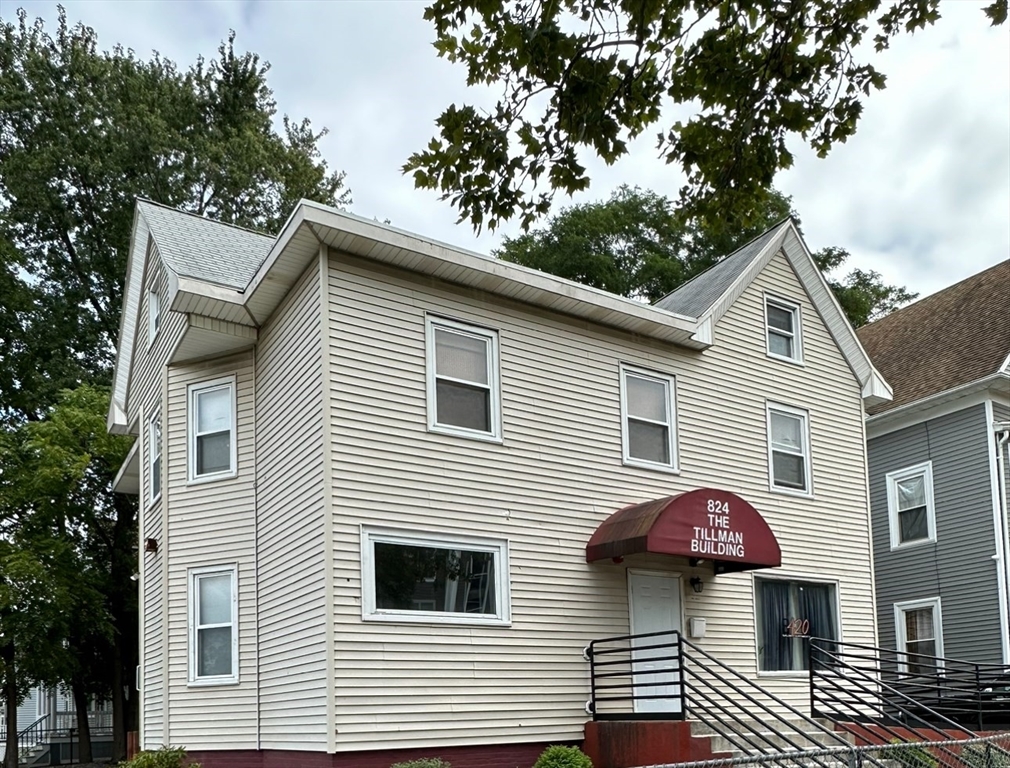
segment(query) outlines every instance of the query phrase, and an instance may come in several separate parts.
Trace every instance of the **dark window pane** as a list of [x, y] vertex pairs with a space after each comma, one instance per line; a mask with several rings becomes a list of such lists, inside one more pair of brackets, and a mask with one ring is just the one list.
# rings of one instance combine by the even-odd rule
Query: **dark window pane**
[[774, 485], [778, 486], [805, 490], [804, 458], [800, 456], [773, 451], [773, 461]]
[[908, 671], [913, 674], [933, 675], [937, 673], [937, 664], [931, 657], [936, 657], [936, 644], [934, 639], [920, 641], [911, 641], [906, 643]]
[[767, 310], [768, 323], [770, 327], [791, 333], [793, 330], [793, 319], [794, 315], [792, 311], [769, 304]]
[[230, 431], [218, 433], [197, 437], [196, 446], [197, 455], [196, 460], [196, 474], [201, 475], [227, 471], [231, 469]]
[[153, 499], [158, 497], [160, 493], [161, 473], [161, 460], [159, 456], [152, 465], [151, 470], [151, 498]]
[[374, 561], [376, 593], [376, 608], [382, 610], [430, 611], [440, 613], [496, 614], [495, 587], [495, 566], [493, 553], [396, 544], [377, 542], [374, 546]]
[[638, 421], [628, 418], [628, 444], [629, 457], [664, 464], [670, 464], [670, 456], [668, 430], [666, 426], [652, 424]]
[[490, 391], [484, 388], [439, 380], [436, 383], [436, 397], [437, 423], [465, 428], [483, 432], [491, 432], [490, 399]]
[[928, 529], [928, 519], [926, 507], [911, 509], [899, 512], [900, 543], [909, 542], [928, 538], [929, 534]]
[[232, 675], [232, 627], [220, 627], [199, 630], [197, 634], [198, 647], [197, 652], [197, 675], [201, 677], [208, 676]]

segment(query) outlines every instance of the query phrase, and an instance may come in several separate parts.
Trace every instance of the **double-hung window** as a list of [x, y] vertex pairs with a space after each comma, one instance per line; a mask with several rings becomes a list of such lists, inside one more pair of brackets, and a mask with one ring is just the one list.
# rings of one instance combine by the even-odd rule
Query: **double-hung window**
[[676, 472], [677, 466], [676, 414], [675, 405], [675, 381], [674, 377], [621, 365], [621, 400], [623, 456], [625, 464]]
[[238, 683], [238, 633], [237, 568], [234, 564], [226, 566], [194, 569], [189, 571], [190, 589], [189, 645], [190, 649], [189, 668], [189, 679], [191, 683], [203, 684]]
[[767, 407], [768, 427], [770, 484], [772, 489], [802, 494], [811, 494], [811, 470], [808, 416], [807, 411], [783, 405], [769, 403]]
[[927, 462], [890, 473], [886, 476], [891, 549], [911, 545], [936, 541], [936, 527], [933, 494], [932, 464]]
[[940, 597], [899, 603], [894, 605], [897, 644], [900, 654], [899, 671], [911, 674], [935, 674], [943, 667], [938, 658], [943, 656], [941, 608]]
[[427, 368], [428, 424], [430, 430], [487, 440], [501, 440], [500, 395], [498, 353], [498, 335], [496, 331], [429, 316], [427, 320]]
[[408, 622], [431, 622], [496, 625], [507, 624], [510, 619], [509, 594], [508, 548], [506, 540], [476, 537], [443, 535], [364, 528], [362, 532], [362, 615], [365, 620]]
[[236, 469], [235, 413], [235, 378], [227, 378], [190, 386], [189, 391], [190, 420], [189, 425], [189, 480], [200, 480], [234, 476]]
[[801, 309], [799, 305], [787, 300], [765, 296], [765, 310], [767, 345], [767, 352], [769, 356], [797, 363], [802, 363]]
[[148, 502], [153, 503], [159, 499], [161, 494], [161, 463], [162, 446], [161, 417], [159, 415], [152, 418], [149, 423], [148, 436], [149, 468], [149, 486], [150, 490]]
[[763, 672], [793, 672], [808, 669], [807, 638], [819, 638], [823, 640], [840, 640], [836, 588], [835, 584], [762, 578], [755, 578], [755, 591], [759, 668]]
[[160, 327], [161, 314], [160, 297], [156, 290], [152, 288], [148, 293], [148, 321], [149, 345], [153, 342]]

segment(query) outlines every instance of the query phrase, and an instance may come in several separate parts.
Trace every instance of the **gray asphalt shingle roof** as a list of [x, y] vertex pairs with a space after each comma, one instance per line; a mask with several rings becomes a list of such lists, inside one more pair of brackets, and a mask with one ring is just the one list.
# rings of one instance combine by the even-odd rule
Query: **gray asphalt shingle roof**
[[747, 268], [777, 234], [780, 228], [781, 222], [724, 258], [716, 264], [656, 302], [654, 306], [671, 312], [696, 318], [702, 316], [725, 292]]
[[141, 200], [138, 207], [158, 245], [160, 256], [171, 269], [180, 275], [218, 284], [238, 290], [244, 290], [276, 241], [274, 237], [226, 224], [150, 202]]

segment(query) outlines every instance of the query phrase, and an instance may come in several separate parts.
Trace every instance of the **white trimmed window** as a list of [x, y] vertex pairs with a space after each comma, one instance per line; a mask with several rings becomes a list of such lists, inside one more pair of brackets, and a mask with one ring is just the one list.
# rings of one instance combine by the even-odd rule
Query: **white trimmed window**
[[767, 407], [768, 427], [770, 485], [773, 490], [809, 495], [811, 491], [811, 470], [808, 413], [804, 410], [782, 405], [769, 403]]
[[205, 480], [233, 476], [236, 470], [235, 409], [235, 381], [233, 377], [189, 386], [189, 474], [190, 480]]
[[626, 464], [667, 471], [677, 471], [676, 407], [675, 377], [621, 365], [620, 369], [621, 383], [621, 404], [623, 459]]
[[238, 636], [237, 565], [193, 569], [189, 571], [190, 590], [189, 643], [190, 652], [189, 665], [189, 682], [196, 684], [225, 684], [238, 682]]
[[765, 296], [765, 310], [767, 345], [768, 356], [793, 362], [802, 362], [801, 306], [785, 299]]
[[894, 604], [897, 648], [900, 654], [899, 671], [910, 674], [935, 674], [942, 669], [942, 663], [937, 659], [943, 655], [941, 600], [937, 597], [927, 599], [898, 603]]
[[430, 430], [486, 440], [501, 440], [501, 432], [498, 335], [496, 331], [429, 316], [426, 320], [428, 425]]
[[148, 319], [149, 345], [153, 342], [160, 327], [161, 310], [159, 294], [152, 288], [148, 294]]
[[889, 522], [891, 549], [912, 545], [936, 541], [936, 527], [933, 494], [932, 462], [927, 462], [886, 474]]
[[837, 589], [837, 584], [756, 577], [754, 581], [755, 589], [755, 607], [758, 642], [759, 670], [763, 672], [794, 672], [808, 669], [808, 637], [840, 641]]
[[150, 490], [148, 502], [153, 503], [159, 499], [161, 494], [161, 466], [162, 444], [161, 421], [160, 414], [150, 420], [148, 429], [149, 473], [150, 478], [149, 485]]
[[502, 625], [510, 622], [508, 545], [506, 540], [429, 534], [362, 528], [362, 615], [365, 620], [407, 622]]

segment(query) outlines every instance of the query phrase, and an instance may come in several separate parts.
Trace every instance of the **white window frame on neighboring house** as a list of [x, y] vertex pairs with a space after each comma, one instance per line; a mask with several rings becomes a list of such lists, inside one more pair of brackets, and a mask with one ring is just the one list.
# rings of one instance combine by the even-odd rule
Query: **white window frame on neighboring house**
[[[813, 495], [812, 455], [810, 433], [810, 416], [807, 410], [769, 401], [766, 405], [766, 419], [769, 483], [769, 487], [772, 492], [808, 497]], [[802, 424], [800, 432], [803, 443], [801, 451], [787, 450], [781, 446], [777, 447], [773, 444], [772, 427], [772, 414], [776, 414], [801, 420]], [[779, 485], [776, 481], [774, 466], [774, 456], [775, 452], [796, 456], [802, 456], [804, 463], [804, 488], [800, 489], [787, 485]]]
[[160, 413], [155, 415], [148, 421], [148, 451], [149, 485], [148, 502], [151, 506], [161, 498], [161, 483], [162, 479], [161, 466], [163, 447], [161, 418]]
[[[501, 395], [499, 349], [499, 333], [495, 330], [433, 315], [426, 315], [426, 360], [427, 418], [429, 431], [480, 440], [496, 442], [502, 442]], [[439, 376], [436, 367], [437, 330], [483, 341], [486, 349], [487, 383], [456, 379], [446, 376]], [[479, 430], [438, 421], [437, 385], [441, 380], [488, 391], [489, 430]]]
[[[803, 364], [802, 313], [801, 305], [796, 302], [776, 296], [765, 294], [764, 307], [766, 350], [768, 356], [775, 359], [801, 365]], [[790, 313], [792, 320], [792, 331], [786, 331], [772, 326], [769, 317], [769, 306]], [[772, 351], [771, 339], [773, 335], [791, 340], [792, 355], [783, 355]]]
[[[627, 465], [674, 473], [679, 472], [676, 396], [676, 380], [674, 376], [668, 375], [622, 363], [619, 368], [620, 378], [620, 398], [623, 464]], [[662, 422], [628, 414], [627, 383], [629, 376], [662, 385], [665, 392], [666, 421]], [[667, 431], [667, 451], [670, 460], [664, 463], [633, 456], [631, 452], [630, 439], [630, 424], [632, 420], [642, 423], [665, 427]]]
[[[366, 621], [376, 621], [400, 623], [448, 624], [490, 626], [507, 626], [511, 623], [509, 547], [508, 540], [465, 535], [424, 532], [361, 526], [361, 551], [362, 619]], [[492, 553], [494, 561], [496, 610], [494, 614], [484, 614], [377, 608], [375, 568], [376, 564], [375, 543], [446, 549], [462, 549], [467, 551]]]
[[161, 319], [161, 313], [160, 296], [153, 286], [148, 292], [148, 346], [152, 345], [160, 329]]
[[[188, 680], [190, 685], [201, 686], [234, 684], [239, 682], [238, 599], [238, 565], [233, 563], [224, 565], [193, 568], [188, 570], [189, 588], [189, 665]], [[198, 675], [198, 636], [201, 630], [219, 628], [226, 626], [231, 627], [231, 672], [227, 675], [202, 676]], [[199, 583], [202, 578], [229, 576], [231, 588], [231, 613], [230, 622], [205, 625], [199, 625]]]
[[[189, 410], [188, 427], [188, 447], [189, 483], [198, 483], [235, 477], [237, 473], [237, 435], [236, 376], [228, 376], [204, 382], [188, 385], [188, 406]], [[230, 467], [224, 471], [197, 473], [197, 446], [199, 438], [207, 434], [218, 434], [218, 432], [210, 433], [198, 433], [198, 417], [199, 395], [217, 390], [228, 390], [230, 398]]]
[[[908, 548], [936, 542], [937, 538], [933, 486], [932, 461], [928, 461], [886, 474], [888, 515], [891, 550]], [[919, 476], [923, 478], [927, 525], [927, 537], [901, 542], [900, 512], [904, 510], [899, 509], [898, 483]]]
[[[905, 623], [905, 613], [926, 609], [932, 609], [935, 650], [934, 656], [941, 660], [944, 656], [942, 613], [942, 604], [941, 597], [937, 597], [894, 603], [894, 613], [896, 648], [898, 655], [898, 672], [905, 674], [912, 674], [908, 667], [908, 641]], [[943, 661], [937, 661], [937, 672], [942, 673], [944, 669]]]

